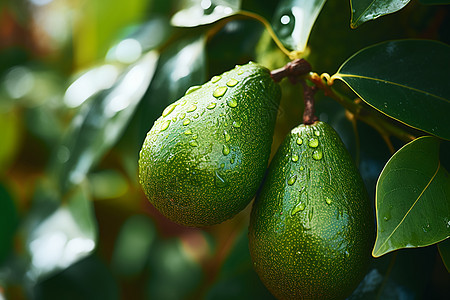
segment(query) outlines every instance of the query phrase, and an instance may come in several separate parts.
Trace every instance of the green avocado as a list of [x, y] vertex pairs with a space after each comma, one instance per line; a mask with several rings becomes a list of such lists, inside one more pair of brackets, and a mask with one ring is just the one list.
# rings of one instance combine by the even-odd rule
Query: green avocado
[[301, 125], [293, 129], [280, 146], [269, 167], [267, 176], [252, 208], [249, 229], [249, 246], [255, 270], [271, 293], [279, 299], [343, 299], [353, 291], [364, 276], [367, 269], [374, 237], [374, 228], [372, 208], [364, 184], [352, 159], [335, 130], [329, 125], [320, 121], [310, 125]]
[[219, 76], [215, 76], [208, 82], [202, 85], [190, 88], [182, 98], [167, 107], [148, 133], [140, 152], [139, 165], [140, 182], [149, 201], [165, 216], [175, 222], [186, 226], [199, 227], [217, 224], [232, 217], [248, 205], [261, 183], [268, 164], [273, 134], [281, 93], [279, 85], [271, 79], [269, 70], [253, 62], [239, 66]]

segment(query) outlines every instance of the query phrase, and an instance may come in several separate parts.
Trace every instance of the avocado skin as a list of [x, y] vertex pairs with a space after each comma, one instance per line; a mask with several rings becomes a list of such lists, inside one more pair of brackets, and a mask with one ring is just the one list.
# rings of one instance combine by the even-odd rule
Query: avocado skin
[[216, 76], [200, 87], [191, 88], [183, 97], [167, 108], [148, 133], [141, 150], [139, 161], [139, 172], [140, 182], [149, 201], [165, 216], [178, 224], [195, 227], [202, 227], [220, 223], [232, 217], [248, 205], [262, 182], [264, 174], [267, 169], [276, 117], [281, 94], [280, 87], [271, 79], [269, 70], [255, 63], [248, 63]]
[[293, 129], [280, 146], [269, 167], [267, 176], [252, 208], [249, 227], [249, 247], [255, 270], [271, 293], [279, 299], [344, 299], [355, 289], [366, 273], [374, 238], [374, 228], [372, 208], [362, 179], [349, 154], [338, 135], [331, 126], [323, 122], [316, 122], [311, 125], [301, 125]]

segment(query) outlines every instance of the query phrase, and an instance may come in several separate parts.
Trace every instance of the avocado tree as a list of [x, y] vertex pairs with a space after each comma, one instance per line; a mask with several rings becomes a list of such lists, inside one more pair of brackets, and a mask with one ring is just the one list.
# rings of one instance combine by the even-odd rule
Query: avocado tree
[[[359, 0], [260, 0], [112, 1], [20, 0], [0, 3], [0, 216], [0, 299], [132, 298], [169, 299], [260, 299], [287, 298], [300, 295], [357, 299], [441, 299], [450, 293], [450, 175], [450, 92], [449, 1]], [[285, 187], [298, 186], [296, 197], [304, 197], [300, 164], [303, 154], [314, 159], [306, 166], [312, 170], [315, 192], [324, 210], [335, 203], [334, 195], [358, 194], [368, 202], [352, 214], [355, 204], [339, 214], [340, 220], [355, 220], [358, 225], [343, 233], [342, 260], [333, 260], [324, 251], [310, 260], [308, 267], [324, 270], [336, 261], [338, 275], [345, 262], [359, 270], [342, 277], [341, 293], [325, 294], [302, 284], [287, 293], [276, 293], [266, 279], [279, 286], [291, 276], [258, 266], [270, 253], [264, 250], [281, 245], [281, 267], [302, 265], [291, 259], [291, 246], [308, 243], [309, 235], [290, 234], [288, 243], [278, 240], [260, 247], [253, 242], [257, 225], [260, 233], [284, 224], [272, 222], [269, 199], [285, 193]], [[212, 168], [213, 182], [184, 170], [223, 155], [232, 166], [240, 156], [231, 157], [236, 149], [219, 143], [215, 154], [182, 164], [169, 154], [175, 134], [188, 138], [191, 148], [200, 149], [201, 133], [211, 141], [233, 139], [227, 128], [241, 129], [240, 148], [262, 149], [241, 157], [247, 164], [231, 180], [246, 189], [229, 187], [223, 174]], [[182, 169], [145, 174], [153, 180], [148, 184], [139, 171], [161, 158]], [[151, 189], [177, 200], [179, 211], [167, 210], [152, 199]], [[197, 111], [201, 120], [200, 110], [218, 112], [199, 127], [192, 116], [191, 132], [183, 115]], [[252, 101], [239, 114], [249, 125], [224, 121], [243, 98]], [[212, 209], [203, 205], [184, 214], [186, 201], [194, 197], [221, 202]], [[300, 133], [326, 140], [329, 152], [317, 152], [316, 145], [308, 146]], [[310, 210], [299, 201], [283, 215], [299, 215]], [[194, 218], [200, 211], [214, 221], [203, 222]], [[140, 148], [151, 149], [151, 156], [140, 160]], [[329, 276], [309, 271], [324, 285]], [[175, 186], [190, 196], [176, 198]], [[243, 194], [248, 202], [236, 204], [232, 201]], [[209, 132], [220, 127], [220, 137]], [[253, 205], [265, 213], [251, 212]], [[225, 79], [220, 89], [213, 84]], [[261, 138], [261, 142], [251, 143], [250, 138]], [[327, 234], [315, 220], [314, 226]], [[318, 246], [308, 246], [312, 254]], [[330, 180], [323, 180], [326, 169]], [[359, 251], [365, 255], [352, 256]]]

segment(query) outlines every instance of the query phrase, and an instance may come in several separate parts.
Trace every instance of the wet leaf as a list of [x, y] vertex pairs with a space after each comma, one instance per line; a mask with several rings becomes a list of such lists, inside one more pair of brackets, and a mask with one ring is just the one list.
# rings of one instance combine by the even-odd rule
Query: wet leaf
[[408, 4], [410, 0], [350, 0], [352, 12], [351, 21], [351, 27], [355, 28], [367, 21], [373, 20], [381, 16], [388, 14], [393, 13], [401, 9]]
[[57, 149], [55, 163], [55, 175], [59, 181], [63, 191], [79, 183], [83, 180], [90, 169], [116, 142], [128, 124], [151, 81], [153, 77], [159, 55], [154, 52], [149, 52], [124, 72], [112, 87], [97, 94], [83, 106], [78, 114], [73, 120], [70, 131], [65, 138], [65, 142]]
[[174, 26], [187, 27], [193, 27], [212, 23], [238, 12], [241, 5], [241, 0], [193, 0], [187, 1], [187, 5], [184, 7], [173, 16], [171, 21]]
[[427, 246], [442, 241], [450, 236], [450, 178], [448, 172], [444, 169], [439, 160], [439, 141], [433, 137], [426, 136], [417, 139], [406, 145], [394, 154], [384, 168], [378, 180], [376, 193], [377, 236], [372, 255], [376, 257], [398, 249]]
[[292, 50], [302, 52], [305, 50], [311, 30], [326, 0], [282, 0], [275, 11], [272, 23], [274, 30], [284, 46]]
[[412, 127], [416, 128], [445, 139], [450, 139], [450, 119], [448, 115], [450, 108], [450, 86], [448, 82], [448, 68], [442, 67], [450, 65], [450, 46], [439, 42], [423, 40], [399, 40], [381, 43], [361, 50], [348, 59], [333, 77], [343, 81], [364, 101], [381, 112]]

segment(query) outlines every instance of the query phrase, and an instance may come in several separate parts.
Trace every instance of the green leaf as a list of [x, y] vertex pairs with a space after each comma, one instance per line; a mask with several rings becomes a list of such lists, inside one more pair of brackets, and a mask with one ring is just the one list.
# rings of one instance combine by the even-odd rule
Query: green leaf
[[47, 187], [39, 188], [35, 197], [32, 208], [26, 220], [24, 228], [26, 249], [30, 258], [30, 264], [27, 276], [30, 280], [35, 282], [47, 277], [52, 274], [65, 269], [92, 253], [97, 243], [98, 236], [97, 225], [92, 204], [87, 193], [85, 186], [79, 185], [74, 191], [64, 204], [59, 205], [54, 197], [58, 197], [53, 190]]
[[443, 240], [450, 236], [450, 178], [448, 173], [442, 166], [439, 160], [439, 140], [428, 136], [417, 139], [404, 146], [392, 156], [384, 168], [378, 180], [376, 192], [377, 235], [374, 248], [372, 253], [375, 258], [387, 253], [402, 248], [418, 247], [427, 246]]
[[326, 0], [282, 0], [275, 11], [272, 25], [277, 35], [285, 47], [301, 52], [305, 50], [311, 30]]
[[448, 272], [450, 273], [450, 239], [446, 239], [438, 244], [439, 253], [440, 253], [442, 260]]
[[74, 117], [69, 134], [66, 137], [65, 142], [56, 150], [55, 173], [63, 190], [79, 183], [83, 180], [90, 169], [115, 143], [123, 132], [152, 80], [158, 58], [158, 54], [154, 52], [149, 52], [124, 72], [112, 87], [97, 94], [83, 105], [78, 115]]
[[364, 101], [383, 113], [408, 125], [445, 139], [450, 139], [450, 119], [448, 115], [450, 108], [450, 86], [448, 82], [448, 70], [446, 66], [450, 66], [450, 46], [439, 42], [423, 40], [398, 40], [378, 44], [359, 51], [347, 60], [333, 77], [343, 81]]
[[174, 26], [185, 27], [193, 27], [213, 23], [221, 19], [236, 13], [239, 11], [241, 4], [241, 0], [193, 0], [185, 2], [188, 4], [184, 7], [173, 16], [171, 22]]
[[367, 21], [373, 20], [381, 16], [388, 14], [393, 13], [401, 9], [408, 4], [410, 0], [350, 0], [352, 12], [351, 21], [351, 27], [355, 28]]

